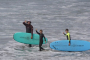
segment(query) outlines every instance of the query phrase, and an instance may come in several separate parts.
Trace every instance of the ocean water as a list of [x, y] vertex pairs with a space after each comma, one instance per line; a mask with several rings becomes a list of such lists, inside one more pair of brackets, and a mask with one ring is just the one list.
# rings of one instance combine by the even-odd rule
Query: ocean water
[[[67, 27], [70, 31], [72, 39], [79, 40], [85, 40], [90, 42], [90, 8], [90, 0], [0, 0], [0, 60], [90, 60], [90, 50], [83, 52], [64, 52], [52, 50], [49, 47], [49, 43], [54, 42], [52, 41], [63, 40], [67, 38], [63, 35], [63, 33]], [[46, 49], [49, 49], [49, 51], [45, 51], [39, 52], [38, 49], [39, 51], [38, 45], [33, 45], [33, 47], [31, 48], [27, 47], [29, 46], [15, 41], [13, 38], [13, 34], [17, 32], [25, 32], [25, 26], [21, 23], [26, 20], [28, 20], [32, 21], [32, 25], [34, 26], [34, 33], [36, 33], [35, 30], [38, 29], [38, 30], [43, 29], [45, 35], [48, 39], [48, 43], [42, 46]]]

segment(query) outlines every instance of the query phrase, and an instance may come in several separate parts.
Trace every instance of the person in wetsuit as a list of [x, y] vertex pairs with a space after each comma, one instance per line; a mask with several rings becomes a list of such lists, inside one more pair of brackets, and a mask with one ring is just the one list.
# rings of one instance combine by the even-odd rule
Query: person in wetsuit
[[63, 31], [63, 33], [67, 38], [68, 41], [69, 39], [69, 47], [71, 43], [71, 39], [70, 34], [68, 29], [64, 30], [66, 31], [66, 35]]
[[40, 30], [40, 34], [37, 30], [36, 28], [36, 33], [39, 34], [40, 38], [39, 45], [39, 51], [45, 50], [46, 49], [42, 48], [43, 40], [43, 36], [45, 40], [45, 44], [46, 42], [46, 41], [45, 37], [43, 33], [43, 30]]
[[[33, 36], [33, 26], [31, 25], [31, 21], [26, 21], [22, 23], [26, 26], [26, 33], [31, 33], [32, 34], [31, 37], [32, 40]], [[31, 43], [30, 45], [29, 43], [29, 47], [32, 47]]]

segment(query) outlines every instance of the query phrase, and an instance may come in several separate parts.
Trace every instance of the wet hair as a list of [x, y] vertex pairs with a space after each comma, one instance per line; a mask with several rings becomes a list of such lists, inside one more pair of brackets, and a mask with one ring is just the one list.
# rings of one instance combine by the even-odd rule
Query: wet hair
[[31, 21], [27, 21], [27, 23], [30, 22], [31, 24]]
[[69, 31], [69, 29], [64, 30], [67, 31]]
[[40, 31], [43, 32], [42, 28]]

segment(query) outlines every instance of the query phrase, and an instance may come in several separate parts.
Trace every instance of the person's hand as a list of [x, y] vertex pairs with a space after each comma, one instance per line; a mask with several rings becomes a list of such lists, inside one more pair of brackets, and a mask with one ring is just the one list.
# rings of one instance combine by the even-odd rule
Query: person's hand
[[33, 39], [32, 35], [31, 38], [32, 39]]
[[45, 42], [46, 44], [46, 41]]
[[64, 31], [63, 34], [65, 34]]
[[26, 19], [25, 22], [26, 23], [27, 23]]
[[37, 32], [37, 29], [36, 30]]
[[69, 45], [70, 47], [70, 42]]

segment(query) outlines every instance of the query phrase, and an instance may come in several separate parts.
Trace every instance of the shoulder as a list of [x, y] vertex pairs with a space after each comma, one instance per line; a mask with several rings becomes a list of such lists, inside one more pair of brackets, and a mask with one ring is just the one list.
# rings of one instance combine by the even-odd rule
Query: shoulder
[[69, 35], [70, 35], [70, 33], [66, 33]]

